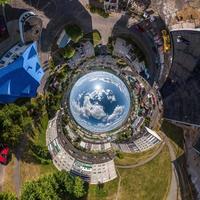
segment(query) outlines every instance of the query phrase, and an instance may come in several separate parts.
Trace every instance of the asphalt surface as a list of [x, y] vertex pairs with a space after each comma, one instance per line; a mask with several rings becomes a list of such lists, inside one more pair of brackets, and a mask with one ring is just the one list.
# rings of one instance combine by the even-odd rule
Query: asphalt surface
[[[170, 71], [169, 76], [162, 89], [161, 88], [161, 93], [163, 97], [164, 109], [164, 117], [175, 120], [196, 124], [200, 124], [200, 103], [200, 60], [200, 31], [186, 31], [182, 30], [178, 31], [171, 32], [172, 39], [173, 43], [173, 57], [172, 66]], [[180, 42], [177, 42], [177, 37], [181, 35], [184, 41]]]

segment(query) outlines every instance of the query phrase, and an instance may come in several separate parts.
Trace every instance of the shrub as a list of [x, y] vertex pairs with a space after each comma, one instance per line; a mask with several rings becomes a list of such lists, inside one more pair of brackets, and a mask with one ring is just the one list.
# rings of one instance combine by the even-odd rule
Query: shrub
[[65, 59], [69, 59], [73, 57], [75, 53], [75, 49], [72, 47], [69, 46], [65, 48], [64, 51], [63, 56]]
[[119, 159], [123, 159], [124, 157], [122, 153], [123, 152], [118, 151], [117, 153], [116, 151], [116, 155]]
[[101, 40], [101, 36], [99, 32], [96, 30], [95, 29], [92, 33], [93, 46], [94, 45], [95, 46], [99, 44]]
[[47, 160], [51, 159], [51, 156], [46, 146], [45, 147], [40, 145], [35, 144], [31, 144], [31, 149], [34, 154], [41, 158], [45, 160]]
[[75, 49], [73, 47], [67, 46], [69, 47], [64, 48], [64, 50], [62, 54], [65, 59], [69, 59], [73, 57], [75, 53]]

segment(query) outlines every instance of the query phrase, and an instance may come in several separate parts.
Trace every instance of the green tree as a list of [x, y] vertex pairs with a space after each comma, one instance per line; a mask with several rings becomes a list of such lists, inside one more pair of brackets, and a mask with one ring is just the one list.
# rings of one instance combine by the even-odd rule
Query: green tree
[[28, 117], [24, 118], [22, 125], [23, 125], [23, 130], [27, 133], [31, 133], [33, 130], [33, 121], [31, 117]]
[[74, 189], [73, 193], [74, 191], [74, 196], [77, 198], [83, 197], [86, 193], [85, 191], [84, 184], [83, 180], [79, 177], [76, 177], [75, 180], [74, 185]]
[[17, 105], [13, 104], [8, 104], [10, 105], [6, 105], [1, 109], [0, 114], [0, 133], [1, 131], [0, 137], [0, 141], [5, 143], [11, 146], [15, 146], [18, 142], [22, 134], [30, 129], [32, 125], [32, 121], [30, 117], [28, 117], [27, 111], [26, 107], [22, 106], [21, 107]]
[[63, 194], [67, 194], [67, 193], [71, 195], [73, 194], [74, 180], [70, 174], [63, 170], [62, 171], [55, 174], [55, 176], [59, 183], [60, 188], [62, 188], [62, 190]]
[[17, 197], [15, 196], [11, 193], [9, 193], [1, 192], [0, 195], [0, 199], [3, 200], [17, 200]]
[[73, 47], [67, 46], [69, 47], [66, 47], [64, 51], [63, 56], [65, 59], [69, 59], [73, 57], [75, 53], [75, 49]]
[[39, 199], [39, 195], [37, 191], [38, 190], [36, 181], [32, 181], [30, 182], [26, 182], [23, 186], [22, 191], [21, 200], [32, 200]]
[[83, 197], [86, 193], [83, 180], [78, 177], [76, 179], [67, 172], [63, 171], [60, 172], [57, 172], [51, 175], [45, 176], [35, 181], [28, 182], [23, 186], [21, 196], [21, 200], [48, 200], [46, 199], [53, 200], [62, 200], [66, 198], [66, 197], [70, 199], [77, 199]]
[[35, 199], [42, 200], [48, 200], [46, 199], [53, 200], [62, 200], [59, 198], [59, 194], [56, 193], [56, 189], [58, 186], [59, 185], [55, 182], [53, 182], [52, 176], [48, 176], [44, 177], [39, 179], [40, 180], [28, 182], [23, 186], [22, 191], [21, 200], [37, 200]]

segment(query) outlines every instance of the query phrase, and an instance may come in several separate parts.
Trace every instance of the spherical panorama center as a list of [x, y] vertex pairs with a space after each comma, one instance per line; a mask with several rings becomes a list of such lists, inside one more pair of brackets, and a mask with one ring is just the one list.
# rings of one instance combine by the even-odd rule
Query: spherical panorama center
[[73, 117], [78, 124], [88, 131], [98, 133], [107, 132], [117, 128], [121, 126], [126, 119], [129, 113], [130, 105], [130, 95], [128, 90], [124, 82], [120, 78], [113, 74], [108, 72], [102, 71], [96, 71], [85, 74], [77, 80], [71, 90], [70, 95], [69, 101], [70, 105], [70, 110]]

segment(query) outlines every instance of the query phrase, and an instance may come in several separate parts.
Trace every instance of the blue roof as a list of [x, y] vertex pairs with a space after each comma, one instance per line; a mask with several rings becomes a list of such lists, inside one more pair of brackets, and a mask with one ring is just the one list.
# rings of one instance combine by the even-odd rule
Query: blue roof
[[44, 74], [40, 64], [39, 59], [37, 52], [37, 47], [36, 42], [34, 42], [25, 50], [23, 54], [12, 63], [7, 66], [0, 68], [0, 103], [9, 103], [13, 102], [17, 99], [23, 97], [35, 97], [37, 93], [37, 89]]

